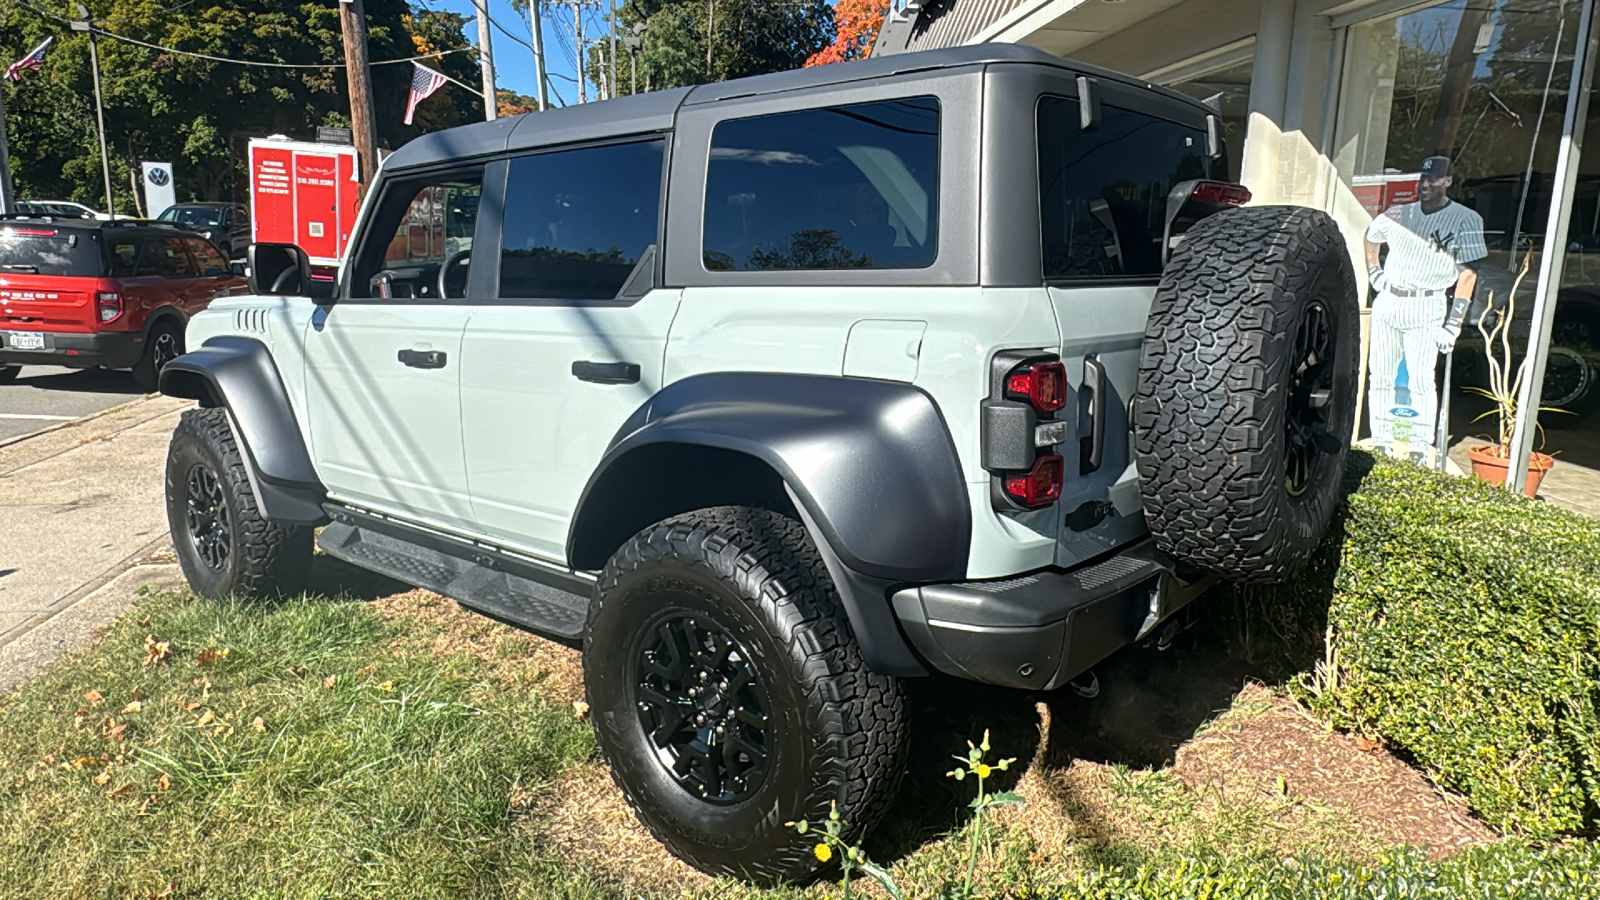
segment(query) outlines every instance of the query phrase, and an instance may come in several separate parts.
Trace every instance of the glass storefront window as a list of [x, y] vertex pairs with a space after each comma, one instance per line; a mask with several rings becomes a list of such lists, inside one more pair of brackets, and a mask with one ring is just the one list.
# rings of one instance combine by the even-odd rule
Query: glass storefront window
[[1168, 88], [1199, 100], [1215, 109], [1223, 125], [1228, 152], [1228, 176], [1231, 181], [1239, 182], [1248, 121], [1249, 98], [1254, 59], [1253, 48], [1244, 58], [1224, 63], [1218, 68], [1165, 83]]
[[[1525, 348], [1551, 201], [1551, 185], [1569, 84], [1579, 11], [1576, 0], [1456, 0], [1349, 25], [1345, 34], [1341, 100], [1332, 157], [1341, 182], [1331, 206], [1350, 241], [1370, 308], [1364, 421], [1367, 435], [1392, 452], [1430, 464], [1435, 457], [1442, 355], [1453, 350], [1447, 433], [1453, 442], [1468, 436], [1494, 437], [1493, 421], [1473, 422], [1489, 406], [1467, 389], [1486, 385], [1485, 346], [1475, 325], [1487, 309], [1503, 307], [1518, 270], [1526, 262], [1530, 270], [1516, 296], [1511, 328], [1518, 355]], [[1600, 311], [1600, 160], [1589, 154], [1584, 162], [1557, 314], [1557, 334], [1544, 387], [1546, 405], [1570, 410], [1540, 416], [1552, 449], [1577, 462], [1596, 466], [1600, 459], [1579, 460], [1580, 450], [1594, 456], [1600, 416], [1589, 415], [1600, 402], [1600, 317], [1587, 311]]]

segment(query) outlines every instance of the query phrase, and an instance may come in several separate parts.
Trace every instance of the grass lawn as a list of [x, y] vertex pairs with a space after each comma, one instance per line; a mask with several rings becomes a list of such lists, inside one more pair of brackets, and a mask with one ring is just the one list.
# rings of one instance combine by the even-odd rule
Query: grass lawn
[[[639, 828], [599, 764], [582, 710], [576, 652], [479, 618], [422, 591], [362, 602], [314, 597], [263, 605], [210, 604], [182, 592], [148, 595], [93, 648], [0, 700], [0, 888], [6, 897], [615, 897], [619, 896], [788, 897], [838, 895], [837, 884], [766, 892], [707, 878], [670, 857]], [[996, 754], [1021, 759], [999, 787], [1017, 789], [1028, 803], [1000, 811], [976, 864], [984, 891], [1014, 896], [1077, 883], [1082, 897], [1188, 896], [1194, 859], [1220, 870], [1281, 873], [1284, 859], [1309, 859], [1295, 871], [1335, 880], [1397, 864], [1414, 885], [1437, 870], [1424, 852], [1394, 855], [1397, 843], [1429, 843], [1434, 859], [1494, 841], [1490, 833], [1382, 749], [1325, 731], [1273, 689], [1239, 686], [1251, 672], [1222, 662], [1211, 634], [1167, 653], [1128, 650], [1101, 672], [1108, 689], [1101, 699], [1021, 694], [944, 681], [914, 684], [916, 750], [897, 805], [865, 849], [888, 866], [908, 896], [937, 896], [962, 875], [969, 850], [971, 785], [944, 777], [967, 740], [991, 728]], [[1137, 879], [1143, 866], [1147, 887], [1116, 888], [1115, 878]], [[1148, 887], [1178, 876], [1169, 894]]]

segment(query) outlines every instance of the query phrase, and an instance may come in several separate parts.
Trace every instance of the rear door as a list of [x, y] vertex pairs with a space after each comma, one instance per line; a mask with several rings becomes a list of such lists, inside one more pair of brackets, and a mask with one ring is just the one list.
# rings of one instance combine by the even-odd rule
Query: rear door
[[94, 296], [106, 267], [101, 233], [95, 229], [74, 228], [42, 223], [21, 222], [0, 228], [0, 329], [27, 333], [5, 343], [6, 348], [44, 349], [43, 345], [29, 346], [39, 340], [32, 335], [41, 332], [86, 332], [98, 327]]
[[[1168, 191], [1180, 181], [1205, 177], [1222, 166], [1207, 157], [1203, 115], [1195, 111], [1187, 122], [1173, 121], [1172, 101], [1102, 81], [1100, 122], [1094, 128], [1083, 128], [1079, 101], [1066, 93], [1041, 96], [1036, 111], [1042, 249], [1045, 279], [1062, 335], [1060, 354], [1079, 400], [1076, 437], [1059, 448], [1065, 459], [1067, 476], [1060, 507], [1067, 514], [1060, 535], [1057, 563], [1070, 566], [1144, 534], [1144, 528], [1128, 410], [1137, 387], [1140, 349], [1162, 264], [1162, 247]], [[1100, 416], [1098, 461], [1094, 460], [1093, 417]]]
[[295, 243], [314, 259], [333, 259], [338, 256], [337, 169], [334, 155], [296, 152], [292, 155], [296, 211]]
[[496, 167], [487, 209], [503, 209], [499, 246], [477, 260], [496, 272], [495, 302], [479, 307], [467, 329], [463, 349], [462, 406], [467, 468], [475, 518], [485, 530], [555, 562], [564, 562], [568, 528], [584, 486], [622, 423], [661, 387], [665, 345], [680, 291], [654, 288], [665, 168], [665, 140], [652, 138], [520, 156]]

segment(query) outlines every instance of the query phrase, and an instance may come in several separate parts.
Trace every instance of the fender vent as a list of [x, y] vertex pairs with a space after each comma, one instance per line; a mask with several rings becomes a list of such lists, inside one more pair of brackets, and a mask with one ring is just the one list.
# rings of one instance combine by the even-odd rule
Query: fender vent
[[267, 333], [266, 322], [267, 310], [253, 308], [236, 310], [233, 317], [234, 321], [234, 327], [236, 331], [249, 332], [263, 335]]

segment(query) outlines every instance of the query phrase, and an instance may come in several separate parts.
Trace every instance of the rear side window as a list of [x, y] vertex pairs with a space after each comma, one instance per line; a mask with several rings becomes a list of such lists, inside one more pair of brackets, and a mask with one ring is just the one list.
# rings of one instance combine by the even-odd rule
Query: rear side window
[[170, 278], [184, 278], [195, 277], [198, 273], [179, 237], [147, 237], [145, 250], [139, 262], [136, 274], [142, 276], [154, 276]]
[[1169, 190], [1178, 182], [1207, 177], [1204, 133], [1199, 129], [1103, 103], [1099, 128], [1081, 130], [1078, 101], [1049, 95], [1040, 100], [1037, 113], [1041, 229], [1044, 275], [1047, 279], [1151, 277], [1161, 274], [1161, 245]]
[[110, 277], [129, 277], [135, 275], [142, 242], [139, 238], [118, 237], [110, 240], [108, 253], [110, 261], [109, 271]]
[[0, 274], [13, 273], [83, 277], [100, 277], [104, 270], [101, 245], [94, 232], [27, 223], [0, 228]]
[[707, 270], [767, 270], [923, 268], [932, 264], [936, 255], [939, 122], [939, 105], [934, 97], [916, 97], [724, 121], [716, 125], [712, 135], [703, 228], [703, 263]]
[[645, 251], [657, 241], [663, 167], [663, 141], [598, 146], [510, 159], [503, 224], [498, 296], [511, 299], [610, 300], [618, 295]]

